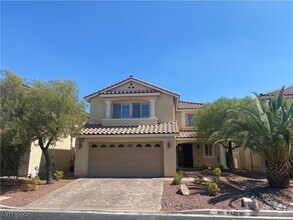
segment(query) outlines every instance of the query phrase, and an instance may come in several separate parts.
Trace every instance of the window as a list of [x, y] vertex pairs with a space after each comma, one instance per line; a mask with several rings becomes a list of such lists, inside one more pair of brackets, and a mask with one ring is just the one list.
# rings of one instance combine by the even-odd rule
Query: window
[[118, 104], [113, 104], [113, 118], [129, 118], [130, 116], [130, 104], [128, 103], [120, 103]]
[[194, 114], [186, 114], [186, 126], [191, 126], [189, 127], [193, 126], [192, 121], [192, 117], [193, 119]]
[[212, 145], [205, 144], [204, 151], [204, 156], [207, 157], [213, 157], [213, 149]]
[[149, 103], [131, 103], [133, 104], [127, 103], [116, 103], [112, 105], [112, 118], [131, 118], [129, 117], [136, 118], [149, 118], [150, 114], [150, 107]]
[[148, 112], [150, 112], [149, 108], [149, 103], [132, 103], [132, 118], [148, 118], [150, 113]]

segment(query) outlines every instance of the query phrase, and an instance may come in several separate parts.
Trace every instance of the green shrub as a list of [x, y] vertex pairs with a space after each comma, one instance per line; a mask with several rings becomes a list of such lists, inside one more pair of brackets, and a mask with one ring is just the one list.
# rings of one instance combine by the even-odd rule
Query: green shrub
[[173, 184], [178, 185], [180, 184], [182, 180], [182, 176], [178, 173], [177, 172], [173, 179]]
[[30, 180], [28, 184], [27, 185], [28, 189], [32, 191], [36, 191], [38, 188], [38, 184], [40, 184], [40, 178], [37, 176], [31, 179]]
[[204, 165], [203, 163], [202, 168], [204, 170], [208, 169], [208, 167], [205, 163]]
[[218, 178], [220, 176], [222, 172], [220, 168], [218, 168], [218, 167], [214, 169], [213, 172]]
[[218, 177], [214, 177], [213, 179], [213, 183], [215, 183], [220, 187], [221, 186], [221, 182]]
[[182, 178], [185, 177], [185, 171], [181, 170], [180, 170], [177, 172]]
[[223, 172], [224, 166], [220, 164], [216, 167], [220, 168], [221, 172], [222, 170]]
[[202, 184], [203, 180], [203, 176], [201, 175], [195, 175], [194, 178], [194, 183], [196, 184], [200, 184], [198, 185]]
[[28, 190], [35, 191], [38, 189], [38, 185], [33, 183], [29, 183], [28, 185], [27, 183], [27, 187], [30, 189]]
[[207, 189], [206, 187], [207, 192], [210, 196], [214, 196], [217, 195], [220, 190], [220, 187], [216, 184], [218, 183], [212, 182], [208, 182], [207, 185]]
[[57, 181], [61, 180], [64, 176], [64, 172], [60, 170], [56, 170], [53, 174], [54, 177], [56, 181]]

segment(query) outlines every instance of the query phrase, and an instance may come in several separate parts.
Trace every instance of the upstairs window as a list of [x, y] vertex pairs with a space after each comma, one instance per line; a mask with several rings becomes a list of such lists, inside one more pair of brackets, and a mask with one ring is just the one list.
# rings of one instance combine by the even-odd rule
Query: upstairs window
[[150, 107], [149, 103], [131, 103], [133, 104], [127, 103], [114, 103], [112, 106], [112, 118], [131, 118], [129, 117], [136, 118], [149, 118], [150, 116]]
[[129, 118], [130, 116], [130, 104], [128, 103], [120, 103], [118, 104], [113, 104], [113, 118]]
[[149, 103], [132, 103], [132, 118], [148, 118], [149, 116], [149, 112], [150, 112], [149, 110], [150, 106], [149, 108]]
[[192, 127], [193, 126], [192, 121], [192, 117], [193, 119], [194, 114], [186, 114], [186, 126]]

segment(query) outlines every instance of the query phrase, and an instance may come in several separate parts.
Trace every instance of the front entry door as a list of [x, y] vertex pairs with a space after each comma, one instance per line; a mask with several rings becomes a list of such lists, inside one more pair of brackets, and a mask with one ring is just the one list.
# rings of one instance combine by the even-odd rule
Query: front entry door
[[179, 144], [179, 149], [180, 149], [178, 153], [179, 155], [179, 166], [184, 167], [193, 167], [193, 161], [192, 148], [192, 144], [181, 144], [180, 146]]

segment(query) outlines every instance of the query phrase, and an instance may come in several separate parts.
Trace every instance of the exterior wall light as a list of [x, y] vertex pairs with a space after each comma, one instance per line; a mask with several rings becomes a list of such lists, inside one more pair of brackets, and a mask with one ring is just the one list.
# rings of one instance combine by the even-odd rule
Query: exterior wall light
[[83, 145], [84, 139], [82, 138], [79, 139], [79, 145], [78, 143], [79, 149], [82, 148], [82, 143]]
[[171, 148], [171, 143], [169, 141], [167, 144], [168, 149], [169, 148]]

